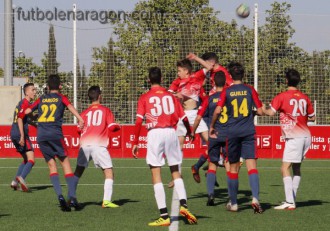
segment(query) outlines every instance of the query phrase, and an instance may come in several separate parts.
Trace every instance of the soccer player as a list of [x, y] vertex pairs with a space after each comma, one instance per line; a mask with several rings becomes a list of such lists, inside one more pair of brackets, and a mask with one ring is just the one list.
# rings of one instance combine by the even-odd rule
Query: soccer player
[[137, 116], [135, 124], [135, 138], [133, 142], [132, 154], [136, 158], [138, 154], [138, 140], [144, 116], [146, 119], [146, 128], [148, 129], [147, 140], [147, 151], [146, 162], [150, 167], [156, 202], [160, 213], [160, 218], [154, 221], [149, 223], [149, 226], [170, 226], [170, 220], [166, 204], [166, 198], [161, 176], [161, 168], [165, 163], [165, 154], [174, 182], [174, 189], [177, 193], [180, 201], [180, 214], [186, 218], [191, 225], [197, 223], [196, 217], [188, 210], [187, 203], [187, 196], [183, 180], [179, 171], [179, 166], [182, 162], [182, 154], [179, 141], [176, 132], [175, 127], [180, 118], [187, 130], [186, 134], [190, 134], [191, 132], [188, 120], [180, 104], [176, 98], [164, 88], [160, 86], [161, 80], [161, 70], [157, 67], [153, 67], [149, 69], [149, 80], [151, 84], [151, 89], [140, 97], [138, 103]]
[[29, 173], [34, 165], [34, 153], [31, 141], [29, 136], [28, 129], [28, 117], [24, 118], [22, 122], [22, 130], [19, 129], [18, 122], [18, 113], [22, 112], [26, 109], [31, 105], [31, 101], [35, 98], [36, 94], [36, 90], [33, 83], [27, 83], [23, 85], [23, 90], [25, 97], [17, 105], [15, 109], [12, 126], [10, 133], [11, 139], [16, 148], [16, 150], [20, 153], [23, 158], [23, 162], [19, 166], [16, 174], [14, 179], [11, 183], [11, 187], [15, 190], [21, 188], [23, 192], [30, 191], [25, 181], [26, 178]]
[[[63, 114], [66, 106], [72, 114], [78, 119], [80, 125], [82, 129], [84, 122], [75, 108], [71, 104], [67, 97], [59, 93], [60, 87], [60, 77], [57, 75], [50, 75], [47, 82], [49, 93], [44, 95], [39, 98], [27, 109], [23, 112], [19, 113], [18, 121], [24, 119], [25, 115], [30, 113], [38, 108], [38, 126], [37, 141], [41, 151], [48, 165], [50, 173], [50, 179], [58, 198], [62, 211], [71, 211], [71, 206], [75, 207], [78, 203], [74, 194], [74, 175], [71, 168], [67, 151], [64, 141], [62, 129]], [[59, 159], [63, 169], [68, 187], [68, 193], [69, 203], [68, 205], [63, 196], [56, 164], [55, 157]]]
[[[274, 116], [278, 111], [280, 114], [280, 122], [283, 136], [285, 137], [285, 147], [283, 155], [281, 171], [282, 173], [286, 200], [280, 205], [274, 208], [280, 210], [286, 209], [293, 210], [296, 208], [295, 201], [301, 178], [301, 174], [300, 170], [303, 159], [308, 150], [311, 143], [311, 135], [307, 123], [309, 120], [314, 121], [315, 119], [314, 109], [308, 96], [302, 93], [297, 87], [301, 79], [298, 71], [294, 69], [289, 69], [285, 75], [287, 82], [288, 90], [279, 94], [271, 101], [270, 108], [266, 109], [264, 106], [263, 109], [264, 113], [269, 116]], [[291, 169], [292, 168], [293, 176], [292, 178], [290, 169]]]
[[230, 201], [227, 204], [227, 210], [232, 211], [237, 211], [238, 209], [237, 201], [238, 185], [238, 172], [240, 165], [240, 157], [243, 157], [246, 161], [246, 165], [248, 172], [249, 180], [253, 198], [252, 199], [252, 206], [255, 213], [262, 213], [263, 211], [259, 202], [259, 177], [257, 167], [255, 144], [255, 135], [254, 116], [252, 112], [253, 107], [257, 108], [256, 115], [262, 115], [262, 104], [255, 89], [251, 86], [243, 84], [242, 80], [244, 76], [244, 68], [240, 63], [232, 62], [229, 65], [229, 71], [235, 83], [229, 87], [224, 89], [220, 95], [220, 99], [214, 112], [210, 126], [210, 138], [217, 138], [215, 124], [222, 112], [224, 112], [226, 105], [228, 118], [227, 127], [227, 153], [230, 166], [230, 171], [228, 179], [228, 184]]
[[82, 118], [86, 123], [83, 130], [79, 129], [80, 133], [80, 147], [77, 161], [77, 165], [74, 173], [75, 177], [75, 190], [79, 180], [88, 164], [91, 159], [93, 159], [95, 167], [101, 168], [104, 174], [105, 179], [104, 188], [104, 193], [102, 207], [105, 208], [115, 208], [120, 207], [111, 201], [113, 189], [113, 180], [114, 178], [112, 161], [109, 153], [107, 149], [109, 142], [109, 132], [114, 132], [120, 129], [119, 125], [115, 123], [115, 119], [113, 114], [110, 109], [102, 105], [101, 104], [101, 91], [99, 86], [91, 86], [88, 91], [88, 95], [91, 105], [86, 110], [81, 113]]
[[[168, 90], [174, 93], [177, 98], [179, 99], [183, 106], [186, 115], [188, 119], [191, 126], [193, 125], [197, 115], [197, 109], [199, 105], [200, 98], [202, 101], [207, 100], [205, 95], [201, 95], [201, 92], [203, 92], [203, 86], [206, 75], [206, 73], [213, 67], [194, 54], [191, 53], [187, 55], [187, 58], [177, 62], [178, 75], [180, 79], [179, 85], [175, 79]], [[183, 148], [185, 137], [187, 131], [184, 125], [180, 119], [177, 128], [177, 134], [179, 138], [181, 149]], [[202, 139], [206, 142], [208, 141], [208, 128], [204, 120], [202, 120], [197, 128], [196, 133], [201, 135]], [[192, 64], [190, 60], [195, 60], [205, 67], [196, 72], [192, 72]], [[196, 182], [200, 183], [200, 178], [198, 170], [197, 172], [193, 172], [193, 175]]]
[[[219, 165], [220, 157], [220, 153], [225, 155], [226, 137], [226, 124], [228, 119], [226, 106], [225, 106], [220, 118], [215, 122], [215, 127], [217, 134], [217, 138], [209, 138], [208, 149], [208, 156], [210, 160], [207, 173], [207, 185], [208, 197], [207, 206], [214, 206], [214, 189], [216, 181], [216, 170]], [[209, 97], [208, 101], [203, 102], [202, 108], [198, 110], [198, 114], [194, 123], [192, 130], [192, 136], [194, 136], [196, 130], [199, 123], [203, 117], [206, 118], [212, 117], [222, 91], [226, 81], [225, 73], [221, 71], [215, 73], [214, 79], [214, 83], [216, 87], [216, 92]], [[226, 170], [229, 171], [229, 165], [227, 161], [226, 166]]]
[[212, 66], [212, 69], [210, 71], [210, 81], [212, 88], [209, 93], [209, 95], [216, 93], [216, 86], [214, 81], [214, 77], [217, 72], [222, 71], [225, 75], [226, 80], [225, 81], [225, 85], [226, 87], [232, 85], [233, 83], [233, 81], [228, 71], [225, 67], [220, 65], [218, 56], [213, 52], [206, 52], [200, 57], [204, 60], [210, 65]]

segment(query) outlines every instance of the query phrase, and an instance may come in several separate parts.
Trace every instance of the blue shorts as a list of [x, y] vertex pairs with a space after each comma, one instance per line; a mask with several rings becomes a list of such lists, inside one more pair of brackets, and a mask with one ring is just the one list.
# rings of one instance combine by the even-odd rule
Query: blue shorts
[[63, 138], [59, 140], [43, 141], [38, 141], [39, 147], [46, 161], [47, 162], [52, 159], [56, 159], [54, 158], [57, 157], [62, 160], [66, 157], [68, 156], [68, 154], [67, 149]]
[[255, 134], [254, 134], [242, 137], [228, 137], [227, 143], [227, 147], [228, 159], [230, 163], [235, 163], [239, 162], [240, 158], [241, 157], [245, 159], [257, 159], [256, 150], [256, 141]]
[[220, 158], [220, 153], [226, 156], [226, 142], [222, 139], [217, 139], [209, 138], [208, 151], [209, 158], [211, 162], [218, 162]]
[[34, 151], [31, 140], [30, 139], [27, 135], [25, 138], [25, 142], [24, 146], [21, 146], [19, 143], [19, 137], [18, 139], [16, 138], [11, 138], [12, 141], [18, 153], [19, 152], [23, 157], [24, 159], [26, 156], [26, 152], [30, 151]]

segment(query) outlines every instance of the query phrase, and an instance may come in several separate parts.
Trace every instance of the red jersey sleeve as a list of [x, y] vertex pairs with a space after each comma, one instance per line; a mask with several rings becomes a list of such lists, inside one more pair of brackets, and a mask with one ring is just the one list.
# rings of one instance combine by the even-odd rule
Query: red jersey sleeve
[[180, 78], [176, 78], [171, 84], [169, 88], [168, 87], [168, 91], [173, 92], [177, 92], [180, 84], [181, 79]]
[[203, 69], [201, 69], [197, 71], [193, 74], [195, 78], [202, 82], [205, 80], [206, 76], [206, 71]]
[[208, 107], [208, 97], [206, 97], [202, 102], [202, 103], [197, 113], [197, 115], [201, 116], [202, 116], [202, 118], [205, 113]]
[[139, 98], [137, 108], [137, 114], [136, 116], [141, 118], [143, 119], [146, 112], [146, 108], [145, 104], [144, 95], [143, 95]]
[[62, 103], [66, 106], [70, 105], [71, 103], [67, 97], [63, 95], [61, 95], [62, 97]]
[[[25, 103], [22, 104], [22, 107], [19, 113], [18, 114], [18, 118], [19, 118], [23, 119], [25, 116], [25, 111], [28, 107], [29, 108], [33, 111], [36, 110], [40, 102], [40, 98], [38, 98], [33, 104], [29, 106], [28, 102], [27, 100], [23, 102]], [[28, 103], [27, 104], [27, 105], [24, 104]], [[24, 110], [23, 108], [24, 106]]]
[[254, 103], [256, 107], [256, 108], [260, 108], [262, 107], [262, 103], [260, 99], [259, 98], [257, 91], [251, 86], [252, 92], [252, 96]]
[[278, 95], [274, 97], [270, 105], [272, 110], [275, 112], [277, 112], [281, 107], [282, 103], [282, 99], [281, 94], [278, 94]]
[[226, 87], [222, 92], [220, 96], [220, 98], [217, 104], [217, 106], [224, 107], [225, 106], [226, 98], [226, 89], [227, 91]]

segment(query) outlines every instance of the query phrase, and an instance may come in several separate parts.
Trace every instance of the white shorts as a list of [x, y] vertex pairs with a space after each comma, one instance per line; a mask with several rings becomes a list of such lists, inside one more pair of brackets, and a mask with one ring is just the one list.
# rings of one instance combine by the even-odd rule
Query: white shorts
[[[190, 126], [193, 126], [195, 120], [197, 116], [197, 110], [188, 110], [184, 111], [188, 119]], [[182, 121], [183, 120], [179, 120], [178, 124], [177, 125], [177, 136], [186, 136], [187, 131]], [[197, 127], [196, 134], [201, 133], [207, 131], [208, 131], [208, 129], [207, 125], [203, 119], [200, 122], [199, 126]]]
[[283, 162], [294, 163], [301, 163], [305, 156], [311, 144], [311, 137], [301, 137], [297, 138], [286, 138], [286, 140], [283, 157]]
[[182, 154], [178, 137], [174, 128], [155, 128], [148, 131], [147, 138], [147, 152], [146, 161], [148, 165], [155, 166], [165, 166], [165, 156], [169, 166], [178, 165], [182, 163]]
[[94, 146], [84, 146], [79, 149], [79, 151], [77, 159], [77, 165], [80, 166], [87, 168], [90, 160], [93, 160], [95, 167], [98, 167], [104, 169], [112, 168], [113, 167], [111, 158], [109, 153], [106, 147]]

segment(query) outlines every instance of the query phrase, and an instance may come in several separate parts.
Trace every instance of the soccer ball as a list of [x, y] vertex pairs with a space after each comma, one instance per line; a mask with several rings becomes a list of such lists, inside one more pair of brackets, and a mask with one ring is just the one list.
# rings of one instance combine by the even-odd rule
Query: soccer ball
[[236, 10], [236, 13], [238, 17], [242, 18], [246, 18], [248, 17], [250, 13], [250, 9], [248, 5], [244, 4], [242, 4], [238, 6]]

